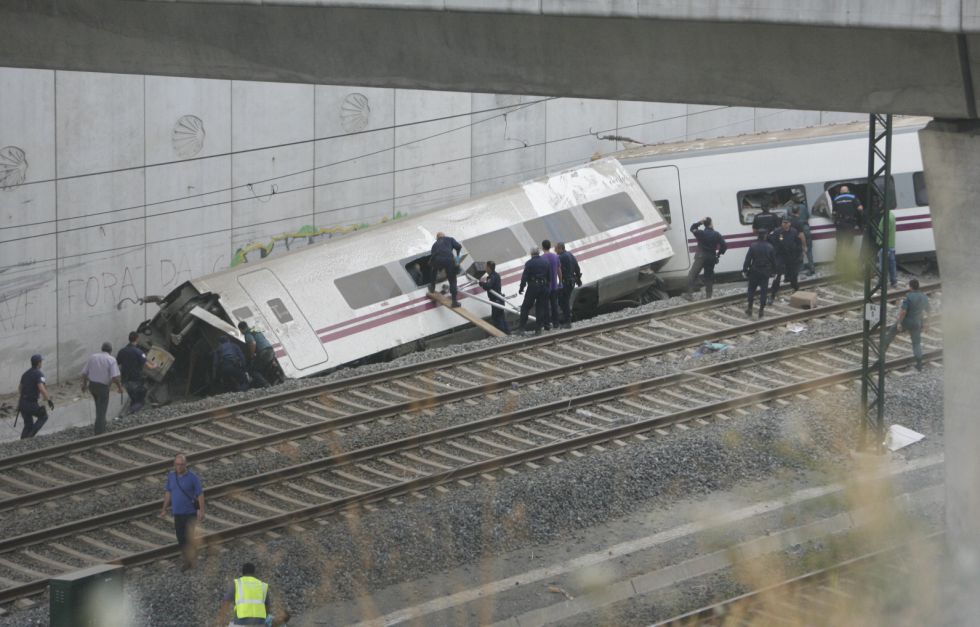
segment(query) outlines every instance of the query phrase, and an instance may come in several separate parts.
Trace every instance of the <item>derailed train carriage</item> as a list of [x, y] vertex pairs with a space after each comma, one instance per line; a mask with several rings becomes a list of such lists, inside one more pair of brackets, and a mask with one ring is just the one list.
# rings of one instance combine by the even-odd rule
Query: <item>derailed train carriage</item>
[[237, 322], [260, 327], [274, 345], [277, 362], [287, 379], [309, 376], [458, 327], [464, 321], [453, 312], [432, 302], [425, 294], [430, 280], [428, 257], [436, 233], [443, 230], [463, 244], [458, 297], [463, 307], [480, 317], [489, 317], [490, 308], [476, 282], [486, 260], [495, 260], [505, 294], [515, 292], [529, 248], [546, 239], [565, 242], [581, 264], [585, 285], [575, 293], [577, 308], [591, 308], [657, 285], [656, 269], [670, 258], [673, 252], [665, 236], [666, 223], [636, 181], [615, 159], [604, 159], [453, 206], [402, 219], [265, 260], [249, 263], [183, 283], [161, 301], [158, 314], [139, 328], [159, 366], [153, 376], [168, 383], [172, 394], [196, 393], [209, 387], [211, 353], [221, 333], [238, 337]]

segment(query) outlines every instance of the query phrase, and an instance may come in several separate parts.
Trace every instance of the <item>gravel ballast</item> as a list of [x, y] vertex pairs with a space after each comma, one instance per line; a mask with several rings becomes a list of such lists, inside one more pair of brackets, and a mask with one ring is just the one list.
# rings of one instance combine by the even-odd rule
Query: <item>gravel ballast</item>
[[[305, 533], [280, 532], [226, 545], [214, 555], [203, 556], [196, 570], [182, 575], [170, 561], [127, 573], [127, 594], [132, 606], [134, 625], [199, 625], [214, 621], [221, 594], [244, 560], [255, 559], [261, 566], [261, 576], [273, 584], [277, 600], [283, 601], [294, 615], [332, 601], [350, 598], [395, 583], [475, 562], [506, 551], [560, 541], [567, 533], [586, 533], [591, 526], [635, 511], [664, 509], [680, 499], [700, 498], [741, 483], [777, 477], [791, 486], [813, 471], [826, 471], [830, 478], [849, 466], [856, 433], [859, 388], [849, 384], [847, 391], [818, 396], [818, 402], [749, 410], [748, 414], [640, 442], [632, 439], [627, 447], [615, 447], [512, 476], [498, 473], [495, 482], [473, 478], [471, 487], [454, 486], [445, 496], [431, 491], [426, 499], [402, 498], [400, 505], [380, 504], [376, 510], [304, 523]], [[601, 371], [598, 376], [577, 377], [569, 390], [556, 391], [551, 384], [522, 387], [516, 395], [497, 395], [476, 406], [460, 403], [411, 420], [373, 426], [367, 434], [351, 431], [352, 445], [363, 446], [415, 432], [555, 400], [563, 395], [580, 394], [701, 365], [860, 329], [857, 317], [816, 320], [799, 336], [784, 330], [754, 337], [749, 348], [735, 343], [730, 350], [703, 356], [648, 360], [627, 372]], [[888, 419], [926, 434], [928, 439], [895, 454], [900, 457], [930, 454], [942, 449], [942, 368], [928, 367], [921, 374], [890, 376], [886, 407]], [[156, 409], [114, 422], [119, 427], [160, 419], [253, 396], [259, 391], [211, 398], [191, 404]], [[393, 362], [337, 372], [323, 379], [335, 379], [472, 350], [473, 344], [408, 355]], [[92, 494], [92, 504], [79, 503], [73, 517], [89, 509], [146, 501], [146, 492], [117, 490], [105, 496]], [[0, 625], [47, 624], [46, 596], [42, 607], [14, 611], [0, 619]], [[79, 436], [84, 430], [67, 431], [2, 447], [5, 455]], [[207, 486], [220, 483], [242, 473], [212, 462], [202, 474]], [[263, 451], [250, 461], [249, 473], [283, 465], [283, 460]], [[301, 441], [299, 449], [288, 456], [292, 463], [320, 456], [320, 447]], [[38, 507], [35, 528], [60, 520], [63, 513]], [[646, 307], [659, 308], [679, 303], [673, 298]], [[310, 385], [311, 380], [285, 383], [288, 388]], [[503, 338], [482, 341], [478, 344], [512, 341]], [[635, 309], [601, 317], [623, 317]]]

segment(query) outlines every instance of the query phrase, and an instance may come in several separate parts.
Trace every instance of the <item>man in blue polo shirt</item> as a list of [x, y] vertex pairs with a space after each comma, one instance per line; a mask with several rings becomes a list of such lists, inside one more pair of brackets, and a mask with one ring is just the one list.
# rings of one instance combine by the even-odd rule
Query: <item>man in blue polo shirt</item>
[[185, 455], [179, 454], [175, 456], [174, 471], [168, 473], [162, 507], [159, 516], [165, 518], [168, 507], [172, 505], [176, 538], [183, 557], [183, 571], [194, 567], [196, 558], [193, 542], [193, 533], [197, 522], [203, 522], [205, 518], [205, 501], [202, 484], [198, 476], [188, 469]]

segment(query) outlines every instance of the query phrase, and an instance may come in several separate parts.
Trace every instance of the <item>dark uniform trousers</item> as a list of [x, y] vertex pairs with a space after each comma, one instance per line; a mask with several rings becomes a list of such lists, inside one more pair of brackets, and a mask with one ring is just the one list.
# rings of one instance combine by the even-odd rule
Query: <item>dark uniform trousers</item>
[[784, 275], [794, 291], [799, 289], [798, 278], [800, 262], [798, 258], [784, 259], [780, 258], [778, 262], [777, 270], [772, 282], [769, 294], [769, 302], [772, 302], [777, 296], [781, 284], [781, 280]]
[[568, 279], [564, 284], [558, 295], [559, 301], [559, 306], [561, 313], [560, 324], [570, 325], [571, 319], [570, 299], [574, 289], [574, 283]]
[[443, 270], [445, 272], [449, 285], [451, 297], [453, 301], [457, 300], [457, 285], [456, 266], [454, 260], [450, 258], [433, 258], [431, 262], [432, 264], [432, 275], [433, 279], [430, 286], [433, 291], [439, 270]]
[[94, 400], [96, 413], [95, 419], [94, 432], [97, 435], [106, 432], [106, 415], [108, 407], [110, 393], [110, 389], [108, 385], [89, 381], [88, 387]]
[[505, 333], [509, 334], [509, 327], [506, 320], [505, 311], [496, 307], [491, 307], [491, 322], [496, 328]]
[[47, 410], [36, 402], [25, 402], [20, 403], [19, 411], [24, 423], [20, 439], [26, 439], [35, 436], [41, 429], [48, 419]]
[[713, 253], [704, 251], [699, 248], [696, 252], [689, 272], [686, 292], [688, 295], [692, 293], [695, 281], [699, 274], [704, 270], [704, 283], [707, 297], [711, 298], [713, 291], [714, 268], [717, 262], [717, 256]]
[[549, 311], [549, 281], [546, 279], [531, 279], [528, 284], [524, 299], [522, 303], [521, 308], [519, 328], [523, 330], [526, 327], [531, 307], [535, 307], [535, 313], [536, 321], [535, 330], [539, 331], [548, 323]]
[[769, 279], [768, 274], [752, 270], [748, 271], [748, 307], [752, 309], [756, 291], [760, 290], [760, 310], [763, 309], [767, 301], [767, 294]]

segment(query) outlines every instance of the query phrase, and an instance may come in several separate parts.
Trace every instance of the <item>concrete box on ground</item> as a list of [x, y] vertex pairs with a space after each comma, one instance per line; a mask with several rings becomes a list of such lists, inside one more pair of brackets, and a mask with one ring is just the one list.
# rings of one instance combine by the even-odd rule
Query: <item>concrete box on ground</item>
[[790, 306], [805, 309], [811, 309], [817, 307], [817, 294], [814, 292], [802, 291], [798, 291], [790, 297]]
[[123, 567], [119, 565], [103, 564], [76, 571], [52, 578], [49, 585], [49, 615], [51, 627], [123, 626]]

